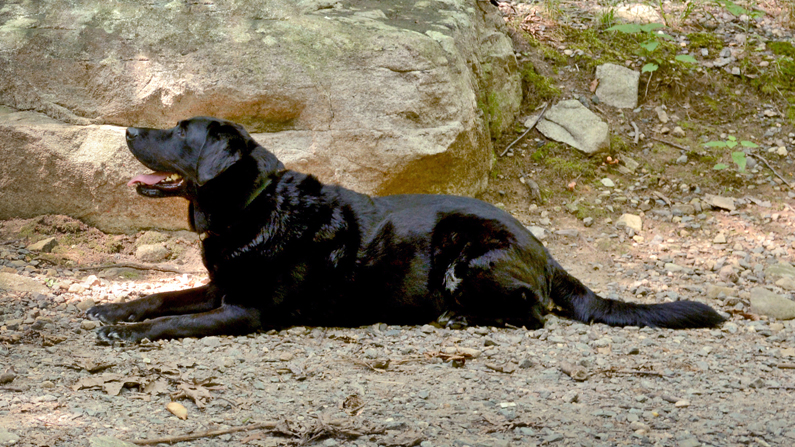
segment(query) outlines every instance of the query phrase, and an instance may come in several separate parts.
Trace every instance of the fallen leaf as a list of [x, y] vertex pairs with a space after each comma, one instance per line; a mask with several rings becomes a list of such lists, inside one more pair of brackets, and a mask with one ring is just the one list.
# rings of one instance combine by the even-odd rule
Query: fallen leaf
[[590, 84], [589, 88], [592, 93], [596, 90], [599, 84], [599, 79], [594, 79]]
[[187, 420], [187, 409], [181, 404], [177, 402], [170, 402], [166, 407], [168, 411], [175, 415], [177, 417], [183, 420]]

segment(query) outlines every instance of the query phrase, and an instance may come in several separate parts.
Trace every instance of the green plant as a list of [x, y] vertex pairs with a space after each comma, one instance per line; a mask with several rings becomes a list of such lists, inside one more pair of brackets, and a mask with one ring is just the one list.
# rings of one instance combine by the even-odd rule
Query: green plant
[[[673, 37], [663, 32], [654, 32], [665, 25], [656, 22], [641, 25], [633, 23], [619, 25], [615, 25], [607, 29], [607, 31], [618, 31], [627, 34], [635, 34], [644, 33], [647, 39], [639, 44], [644, 51], [644, 56], [658, 63], [649, 62], [642, 67], [642, 72], [653, 72], [657, 70], [662, 62], [659, 58], [655, 58], [653, 53], [660, 45], [662, 40], [674, 41]], [[674, 58], [679, 62], [693, 63], [697, 62], [691, 55], [678, 55]]]
[[[708, 147], [722, 148], [725, 147], [730, 149], [736, 147], [739, 143], [742, 147], [751, 148], [755, 148], [759, 146], [750, 141], [743, 140], [738, 143], [736, 137], [732, 136], [729, 136], [726, 141], [709, 141], [703, 146]], [[747, 162], [745, 153], [741, 151], [735, 151], [731, 153], [732, 160], [737, 166], [739, 172], [744, 172]], [[718, 163], [711, 169], [716, 170], [722, 170], [728, 168], [728, 165], [722, 163]]]
[[600, 27], [604, 28], [608, 28], [614, 26], [615, 22], [615, 9], [611, 7], [601, 12], [599, 18]]
[[762, 11], [754, 9], [749, 10], [742, 7], [730, 0], [714, 0], [715, 4], [723, 8], [736, 17], [740, 17], [741, 15], [745, 15], [753, 19], [761, 18], [766, 14]]

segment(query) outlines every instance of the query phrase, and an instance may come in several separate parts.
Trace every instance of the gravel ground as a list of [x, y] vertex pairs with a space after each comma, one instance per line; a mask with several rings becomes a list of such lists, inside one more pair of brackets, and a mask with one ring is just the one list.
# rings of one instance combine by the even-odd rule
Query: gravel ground
[[[790, 210], [765, 218], [768, 209], [749, 202], [740, 212], [709, 211], [701, 232], [720, 226], [728, 242], [675, 237], [679, 229], [669, 216], [648, 217], [642, 242], [603, 232], [610, 227], [576, 228], [547, 239], [551, 250], [572, 272], [606, 296], [645, 302], [685, 299], [703, 300], [732, 316], [720, 329], [675, 331], [588, 325], [552, 317], [543, 329], [472, 327], [465, 330], [378, 325], [353, 329], [300, 327], [246, 336], [175, 340], [128, 346], [98, 346], [92, 321], [84, 320], [84, 310], [96, 302], [133, 298], [158, 291], [196, 286], [207, 279], [203, 275], [151, 272], [130, 280], [132, 269], [115, 267], [97, 271], [51, 266], [8, 236], [25, 223], [6, 223], [0, 247], [0, 274], [18, 281], [0, 294], [0, 356], [4, 364], [0, 397], [0, 443], [28, 446], [127, 445], [119, 442], [196, 435], [178, 446], [249, 445], [473, 446], [542, 445], [792, 445], [795, 441], [794, 370], [795, 322], [755, 315], [749, 308], [752, 288], [762, 285], [790, 300], [768, 268], [790, 260], [793, 239], [786, 231], [795, 216]], [[165, 408], [174, 401], [185, 407], [187, 419], [180, 419]], [[179, 259], [195, 259], [195, 246], [188, 243]], [[107, 257], [116, 263], [137, 261], [124, 253]], [[197, 266], [179, 260], [168, 264], [187, 271]], [[61, 257], [83, 247], [64, 247]], [[599, 250], [607, 241], [614, 249]]]

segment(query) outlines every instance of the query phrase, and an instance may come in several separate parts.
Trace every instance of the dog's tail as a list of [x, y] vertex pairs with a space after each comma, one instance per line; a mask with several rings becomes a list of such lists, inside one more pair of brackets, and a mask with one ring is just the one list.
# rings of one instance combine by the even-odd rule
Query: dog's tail
[[624, 302], [600, 297], [563, 269], [557, 262], [553, 261], [552, 299], [554, 304], [561, 308], [565, 316], [585, 323], [598, 322], [613, 326], [642, 326], [678, 329], [693, 328], [716, 327], [726, 319], [707, 305], [692, 301], [680, 301], [657, 304], [643, 304]]

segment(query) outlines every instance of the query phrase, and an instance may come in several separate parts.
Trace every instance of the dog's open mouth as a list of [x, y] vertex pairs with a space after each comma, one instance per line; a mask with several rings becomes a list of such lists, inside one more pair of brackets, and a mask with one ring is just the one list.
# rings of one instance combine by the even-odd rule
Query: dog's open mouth
[[181, 192], [184, 185], [184, 181], [183, 177], [176, 173], [164, 172], [156, 172], [149, 174], [141, 174], [137, 175], [128, 182], [127, 186], [136, 186], [138, 193], [148, 196], [158, 196], [176, 194]]

